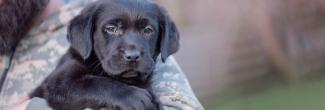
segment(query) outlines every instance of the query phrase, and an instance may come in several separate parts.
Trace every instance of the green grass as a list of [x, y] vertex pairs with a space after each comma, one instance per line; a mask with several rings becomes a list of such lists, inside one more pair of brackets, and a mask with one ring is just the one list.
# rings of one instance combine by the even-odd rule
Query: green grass
[[325, 81], [318, 81], [320, 82], [315, 82], [303, 84], [297, 84], [293, 86], [280, 87], [276, 87], [260, 93], [254, 95], [246, 96], [238, 98], [217, 104], [208, 105], [207, 110], [325, 110]]

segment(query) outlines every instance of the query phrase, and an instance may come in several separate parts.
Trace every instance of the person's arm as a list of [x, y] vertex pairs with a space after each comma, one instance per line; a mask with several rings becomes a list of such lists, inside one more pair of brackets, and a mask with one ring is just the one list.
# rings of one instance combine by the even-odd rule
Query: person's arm
[[[162, 105], [165, 110], [204, 110], [204, 109], [196, 97], [191, 88], [187, 78], [180, 68], [177, 63], [173, 57], [169, 57], [165, 63], [159, 62], [158, 63], [155, 70], [153, 75], [150, 80], [150, 86], [151, 84], [153, 94], [157, 97], [158, 97]], [[39, 103], [42, 101], [36, 101], [40, 99], [34, 99], [31, 101], [28, 100], [8, 110], [25, 110], [27, 104], [30, 109], [26, 109], [29, 110], [34, 110], [30, 108], [37, 107], [41, 107], [45, 109], [49, 109], [49, 107], [44, 103]], [[31, 104], [28, 104], [28, 103], [31, 102], [36, 102]]]
[[150, 80], [150, 84], [153, 90], [153, 94], [157, 97], [159, 97], [159, 101], [163, 104], [163, 107], [167, 110], [202, 110], [204, 109], [196, 97], [192, 90], [187, 78], [173, 57], [169, 57], [164, 64], [163, 62], [162, 64], [161, 60], [157, 60], [159, 61], [156, 66], [154, 73], [151, 79]]

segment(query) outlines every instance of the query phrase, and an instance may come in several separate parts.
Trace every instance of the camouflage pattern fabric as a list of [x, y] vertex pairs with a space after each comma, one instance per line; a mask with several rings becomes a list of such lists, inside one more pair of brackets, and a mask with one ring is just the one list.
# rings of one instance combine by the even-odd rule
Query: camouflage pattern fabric
[[[7, 106], [13, 104], [18, 101], [20, 97], [25, 96], [38, 85], [42, 82], [47, 75], [53, 71], [56, 66], [58, 59], [65, 53], [69, 46], [69, 44], [66, 39], [66, 28], [69, 21], [80, 12], [83, 7], [88, 3], [95, 0], [75, 0], [70, 2], [61, 8], [60, 11], [50, 16], [39, 25], [35, 26], [28, 35], [19, 45], [16, 50], [7, 78], [5, 81], [2, 91], [0, 91], [0, 110], [3, 110]], [[170, 57], [166, 62], [167, 63], [158, 62], [152, 78], [150, 82], [155, 94], [160, 100], [166, 110], [203, 110], [203, 108], [193, 93], [186, 77], [177, 64], [174, 58]], [[0, 72], [3, 72], [4, 60], [3, 56], [0, 56]]]

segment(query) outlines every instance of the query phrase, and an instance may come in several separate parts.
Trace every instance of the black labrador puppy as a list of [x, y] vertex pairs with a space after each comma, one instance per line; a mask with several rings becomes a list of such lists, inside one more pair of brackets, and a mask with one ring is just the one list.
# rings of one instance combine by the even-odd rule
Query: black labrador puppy
[[164, 62], [168, 56], [176, 52], [179, 47], [179, 34], [174, 24], [163, 9], [151, 2], [146, 0], [100, 0], [88, 6], [77, 16], [72, 20], [68, 29], [68, 39], [71, 44], [71, 48], [67, 52], [60, 61], [53, 73], [51, 73], [43, 83], [31, 93], [30, 97], [41, 97], [46, 99], [50, 107], [56, 110], [82, 110], [87, 107], [88, 108], [98, 109], [102, 108], [109, 107], [121, 110], [153, 110], [157, 109], [157, 102], [151, 93], [147, 81], [153, 71], [156, 59], [160, 53]]

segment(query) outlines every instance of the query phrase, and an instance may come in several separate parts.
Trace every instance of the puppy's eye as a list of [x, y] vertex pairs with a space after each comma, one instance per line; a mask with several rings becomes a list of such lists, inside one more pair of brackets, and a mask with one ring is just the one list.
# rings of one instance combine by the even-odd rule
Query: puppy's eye
[[117, 32], [117, 27], [113, 25], [106, 25], [104, 31], [109, 34], [113, 34]]
[[155, 31], [154, 30], [152, 26], [147, 26], [143, 29], [143, 33], [146, 34], [151, 34]]

